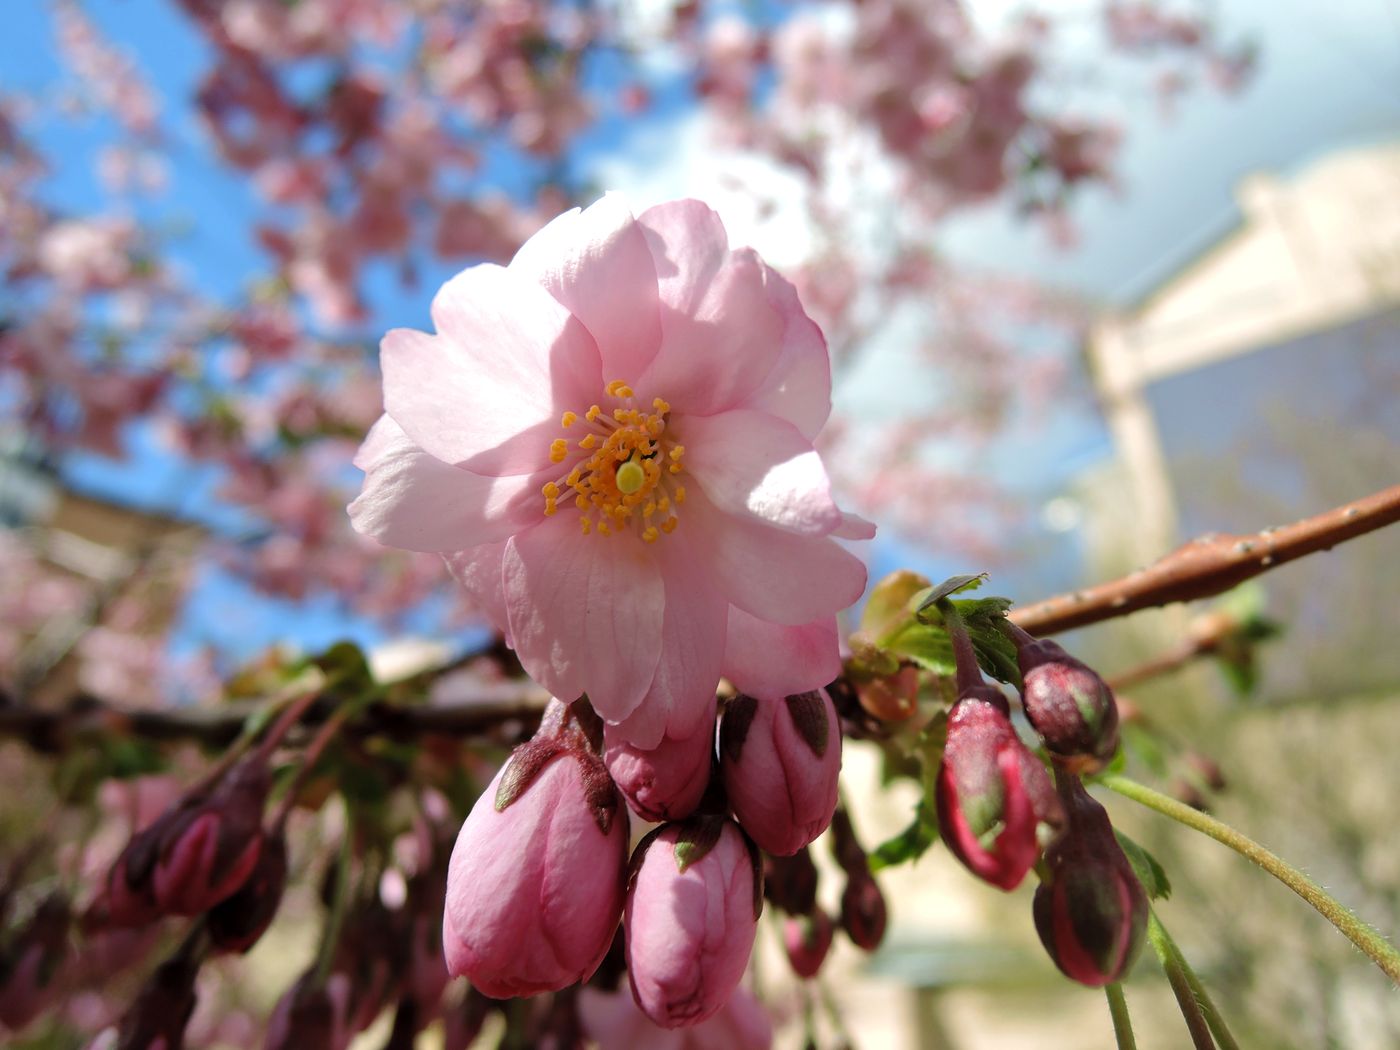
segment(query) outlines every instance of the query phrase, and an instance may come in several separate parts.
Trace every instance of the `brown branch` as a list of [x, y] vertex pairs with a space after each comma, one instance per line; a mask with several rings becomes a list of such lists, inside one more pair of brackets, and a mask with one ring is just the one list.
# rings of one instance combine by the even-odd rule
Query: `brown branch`
[[[234, 702], [208, 707], [138, 710], [123, 709], [86, 696], [62, 709], [41, 710], [25, 706], [6, 706], [0, 700], [0, 738], [22, 739], [38, 752], [59, 754], [84, 741], [126, 735], [156, 742], [192, 742], [211, 748], [226, 747], [236, 739], [248, 718], [266, 706], [264, 701]], [[408, 741], [426, 735], [465, 737], [483, 735], [517, 721], [528, 731], [537, 722], [549, 697], [524, 682], [518, 697], [426, 706], [380, 703], [371, 704], [342, 731], [350, 737], [381, 736]], [[307, 709], [299, 725], [303, 731], [323, 723], [334, 714], [334, 704], [324, 698]]]
[[1030, 604], [1011, 613], [1011, 619], [1029, 633], [1042, 636], [1122, 616], [1142, 609], [1215, 596], [1273, 568], [1400, 521], [1400, 486], [1394, 486], [1324, 513], [1284, 526], [1244, 535], [1212, 534], [1190, 541], [1148, 567], [1113, 581]]

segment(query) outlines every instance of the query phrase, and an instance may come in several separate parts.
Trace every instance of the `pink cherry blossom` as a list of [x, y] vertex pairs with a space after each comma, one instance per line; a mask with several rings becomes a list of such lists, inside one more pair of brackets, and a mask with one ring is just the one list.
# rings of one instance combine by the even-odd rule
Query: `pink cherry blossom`
[[485, 264], [463, 271], [440, 290], [431, 307], [437, 334], [397, 328], [381, 343], [386, 413], [372, 429], [356, 460], [368, 477], [350, 512], [355, 528], [389, 546], [439, 553], [515, 648], [529, 674], [560, 698], [587, 693], [597, 711], [640, 748], [692, 735], [706, 716], [722, 673], [743, 689], [784, 694], [825, 685], [839, 669], [833, 617], [864, 590], [865, 566], [834, 539], [870, 537], [873, 527], [840, 511], [813, 443], [830, 410], [830, 367], [823, 338], [789, 285], [748, 249], [731, 251], [720, 217], [697, 200], [669, 202], [634, 217], [620, 196], [608, 195], [586, 210], [566, 212], [526, 242], [508, 267]]

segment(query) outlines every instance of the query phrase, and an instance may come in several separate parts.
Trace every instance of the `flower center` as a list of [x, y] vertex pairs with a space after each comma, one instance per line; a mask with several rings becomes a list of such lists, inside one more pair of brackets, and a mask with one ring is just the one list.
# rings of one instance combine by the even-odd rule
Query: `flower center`
[[675, 509], [685, 501], [685, 487], [676, 478], [682, 471], [683, 446], [667, 433], [670, 406], [662, 397], [653, 399], [650, 412], [636, 407], [634, 391], [624, 381], [615, 380], [606, 385], [607, 399], [616, 403], [609, 413], [595, 403], [581, 416], [569, 410], [564, 413], [559, 424], [572, 435], [553, 440], [550, 459], [559, 465], [572, 458], [575, 462], [567, 475], [542, 486], [545, 516], [554, 515], [571, 495], [579, 514], [582, 534], [618, 534], [630, 527], [637, 529], [645, 542], [654, 542], [663, 534], [670, 534], [680, 523]]

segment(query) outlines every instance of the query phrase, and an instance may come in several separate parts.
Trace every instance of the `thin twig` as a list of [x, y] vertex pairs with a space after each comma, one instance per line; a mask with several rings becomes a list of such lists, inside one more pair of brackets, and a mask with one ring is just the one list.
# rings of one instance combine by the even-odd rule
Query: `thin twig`
[[1217, 1050], [1208, 1023], [1182, 966], [1180, 957], [1169, 949], [1164, 930], [1153, 912], [1149, 912], [1148, 938], [1159, 958], [1175, 996], [1191, 1037], [1195, 1050]]
[[[1228, 1028], [1221, 1013], [1185, 957], [1153, 909], [1150, 913], [1149, 932], [1155, 950], [1160, 953], [1164, 951], [1170, 956], [1173, 965], [1179, 968], [1186, 984], [1194, 998], [1220, 1050], [1240, 1050], [1239, 1045]], [[1164, 967], [1168, 964], [1166, 959], [1162, 959]]]
[[1400, 521], [1400, 484], [1293, 524], [1244, 535], [1212, 534], [1190, 541], [1148, 567], [1107, 583], [1029, 604], [1012, 612], [1011, 619], [1031, 634], [1043, 636], [1121, 616], [1147, 608], [1215, 596], [1276, 567]]
[[1104, 986], [1113, 1025], [1116, 1047], [1120, 1050], [1136, 1050], [1136, 1043], [1129, 1013], [1121, 984], [1113, 983]]
[[1304, 873], [1249, 837], [1219, 820], [1128, 778], [1113, 774], [1101, 777], [1099, 782], [1110, 789], [1208, 835], [1231, 848], [1277, 878], [1310, 904], [1371, 959], [1396, 983], [1400, 986], [1400, 950]]

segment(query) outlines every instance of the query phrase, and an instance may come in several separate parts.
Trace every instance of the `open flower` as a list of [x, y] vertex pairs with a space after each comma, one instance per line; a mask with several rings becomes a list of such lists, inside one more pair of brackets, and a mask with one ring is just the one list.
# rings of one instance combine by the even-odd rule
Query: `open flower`
[[515, 648], [527, 672], [555, 695], [569, 700], [587, 692], [596, 710], [640, 748], [691, 736], [712, 710], [714, 688], [722, 673], [745, 691], [780, 696], [825, 685], [839, 670], [834, 614], [861, 595], [866, 571], [834, 538], [870, 538], [874, 527], [839, 510], [813, 442], [830, 411], [830, 366], [823, 338], [788, 284], [748, 249], [731, 251], [719, 216], [697, 200], [670, 202], [633, 217], [621, 198], [609, 194], [586, 210], [565, 213], [529, 239], [508, 267], [478, 264], [447, 282], [431, 305], [436, 334], [396, 328], [381, 343], [386, 413], [372, 429], [355, 461], [368, 475], [349, 512], [357, 529], [389, 546], [439, 553]]

